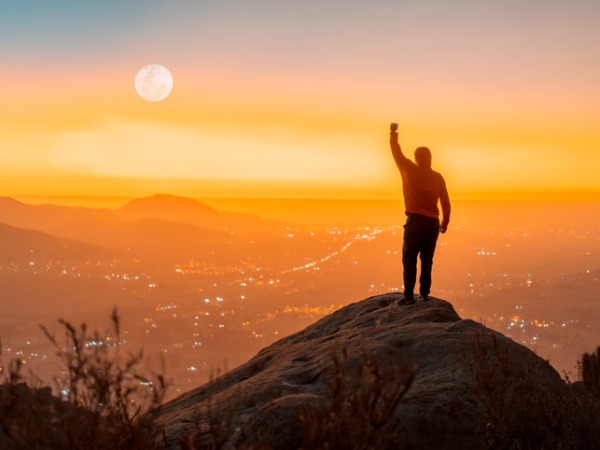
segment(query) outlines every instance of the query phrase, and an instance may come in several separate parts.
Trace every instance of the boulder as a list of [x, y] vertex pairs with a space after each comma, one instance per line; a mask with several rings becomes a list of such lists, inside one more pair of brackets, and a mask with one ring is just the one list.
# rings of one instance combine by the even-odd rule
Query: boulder
[[156, 413], [156, 440], [173, 448], [188, 447], [293, 449], [394, 448], [416, 449], [431, 448], [458, 449], [510, 448], [515, 441], [532, 448], [548, 447], [548, 443], [568, 438], [562, 417], [569, 388], [552, 366], [527, 348], [477, 322], [461, 319], [449, 302], [435, 298], [412, 305], [398, 305], [400, 294], [391, 293], [370, 298], [344, 307], [303, 330], [276, 342], [236, 369], [205, 385], [182, 395], [161, 407]]

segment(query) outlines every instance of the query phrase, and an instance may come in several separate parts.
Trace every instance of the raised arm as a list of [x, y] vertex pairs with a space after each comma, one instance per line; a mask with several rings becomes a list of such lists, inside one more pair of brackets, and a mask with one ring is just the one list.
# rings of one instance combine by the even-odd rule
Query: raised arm
[[399, 144], [398, 139], [397, 124], [392, 124], [390, 131], [390, 145], [393, 156], [395, 161], [398, 168], [405, 171], [407, 167], [413, 163], [407, 158], [404, 155]]

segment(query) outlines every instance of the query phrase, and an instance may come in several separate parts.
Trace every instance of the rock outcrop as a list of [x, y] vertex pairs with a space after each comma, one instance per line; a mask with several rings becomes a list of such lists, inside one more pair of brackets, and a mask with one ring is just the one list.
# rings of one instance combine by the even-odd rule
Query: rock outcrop
[[163, 406], [156, 419], [157, 441], [177, 449], [182, 442], [194, 441], [196, 448], [209, 443], [221, 448], [287, 449], [300, 448], [442, 448], [447, 449], [510, 448], [510, 442], [526, 442], [532, 448], [545, 447], [551, 435], [566, 434], [561, 417], [567, 407], [568, 387], [553, 368], [529, 349], [474, 321], [461, 319], [450, 303], [436, 298], [407, 306], [398, 306], [399, 293], [377, 296], [346, 306], [303, 330], [279, 341], [266, 348], [245, 364], [206, 385], [185, 394]]

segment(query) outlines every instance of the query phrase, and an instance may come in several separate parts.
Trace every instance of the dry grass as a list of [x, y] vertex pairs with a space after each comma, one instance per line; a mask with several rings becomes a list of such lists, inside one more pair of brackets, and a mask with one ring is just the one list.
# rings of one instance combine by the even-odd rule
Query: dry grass
[[[486, 437], [489, 447], [500, 450], [543, 449], [567, 449], [600, 448], [600, 398], [593, 388], [582, 387], [580, 382], [572, 383], [567, 380], [558, 392], [549, 392], [541, 388], [542, 380], [542, 368], [540, 359], [522, 360], [501, 347], [496, 336], [481, 334], [475, 342], [474, 357], [470, 364], [474, 378], [476, 391], [489, 407], [487, 412], [486, 429], [481, 431]], [[582, 359], [587, 361], [585, 354]]]
[[319, 395], [297, 393], [273, 399], [261, 407], [245, 425], [238, 448], [245, 449], [269, 449], [292, 448], [309, 450], [400, 449], [400, 440], [394, 429], [395, 412], [403, 396], [411, 385], [415, 372], [414, 368], [390, 357], [384, 358], [381, 352], [377, 360], [371, 355], [356, 353], [349, 356], [346, 351], [333, 353], [331, 362], [321, 361], [324, 366], [323, 376], [326, 381], [326, 392]]
[[[205, 406], [201, 408], [199, 413], [194, 420], [195, 431], [183, 437], [179, 442], [180, 449], [185, 450], [219, 450], [224, 448], [232, 432], [233, 412], [233, 405], [229, 402], [225, 405], [222, 403], [216, 403], [214, 394], [209, 386], [207, 393], [207, 401]], [[244, 394], [240, 392], [238, 398], [238, 402], [242, 402]], [[210, 386], [215, 378], [211, 375]], [[214, 377], [218, 377], [220, 372], [218, 372]]]
[[[77, 327], [60, 320], [66, 341], [62, 344], [44, 328], [45, 335], [54, 344], [67, 376], [56, 380], [59, 396], [53, 395], [50, 387], [32, 388], [23, 382], [22, 364], [18, 359], [5, 364], [0, 359], [0, 449], [51, 449], [55, 448], [140, 449], [162, 448], [166, 442], [156, 444], [152, 437], [161, 431], [155, 429], [153, 412], [162, 402], [166, 386], [164, 377], [143, 370], [143, 352], [123, 354], [120, 344], [120, 322], [115, 310], [106, 333], [89, 332], [84, 324]], [[563, 449], [600, 448], [600, 347], [590, 354], [584, 353], [578, 362], [580, 381], [567, 381], [560, 392], [546, 392], [538, 387], [543, 378], [539, 360], [526, 362], [503, 349], [495, 336], [485, 334], [477, 339], [470, 365], [478, 395], [489, 405], [485, 429], [479, 431], [486, 436], [489, 447], [496, 449]], [[365, 354], [352, 356], [352, 362], [344, 351], [334, 355], [327, 377], [329, 381], [321, 409], [301, 406], [292, 420], [302, 431], [295, 447], [314, 450], [401, 449], [400, 440], [394, 431], [394, 414], [416, 375], [414, 369], [376, 360]], [[219, 450], [231, 443], [236, 406], [251, 398], [239, 395], [235, 404], [224, 403], [209, 393], [208, 400], [196, 422], [196, 432], [179, 442], [180, 449]], [[272, 439], [279, 430], [257, 430], [250, 449], [278, 448]]]
[[359, 368], [357, 373], [350, 373], [344, 370], [343, 360], [348, 357], [342, 352], [342, 360], [334, 354], [334, 377], [329, 386], [331, 401], [331, 408], [325, 419], [310, 421], [310, 416], [304, 416], [306, 429], [312, 431], [309, 435], [313, 438], [302, 448], [328, 450], [401, 449], [400, 441], [393, 429], [393, 415], [401, 400], [412, 384], [415, 374], [415, 368], [392, 363], [393, 359], [389, 360], [387, 364], [376, 360], [366, 354], [362, 356], [362, 362], [354, 366]]
[[142, 367], [142, 353], [122, 355], [120, 344], [120, 324], [116, 309], [111, 316], [110, 328], [103, 334], [88, 331], [85, 324], [75, 327], [65, 321], [60, 321], [65, 333], [65, 343], [61, 346], [57, 339], [42, 327], [47, 337], [54, 345], [67, 375], [65, 379], [56, 378], [58, 396], [51, 395], [51, 388], [33, 389], [24, 383], [20, 372], [21, 364], [17, 361], [11, 362], [5, 369], [2, 365], [2, 384], [0, 392], [0, 449], [39, 448], [147, 449], [153, 446], [152, 436], [153, 422], [151, 411], [162, 402], [166, 387], [163, 376], [150, 373]]

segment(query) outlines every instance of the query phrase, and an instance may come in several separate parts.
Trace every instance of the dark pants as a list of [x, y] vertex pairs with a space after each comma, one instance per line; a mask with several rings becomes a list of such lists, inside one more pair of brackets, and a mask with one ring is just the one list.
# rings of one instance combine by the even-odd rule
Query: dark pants
[[416, 282], [417, 268], [417, 256], [420, 256], [421, 263], [420, 290], [420, 295], [429, 295], [432, 281], [431, 277], [433, 262], [433, 258], [439, 233], [439, 221], [438, 219], [416, 214], [408, 214], [406, 223], [404, 226], [404, 236], [402, 253], [404, 284], [404, 293], [409, 296], [413, 295]]

